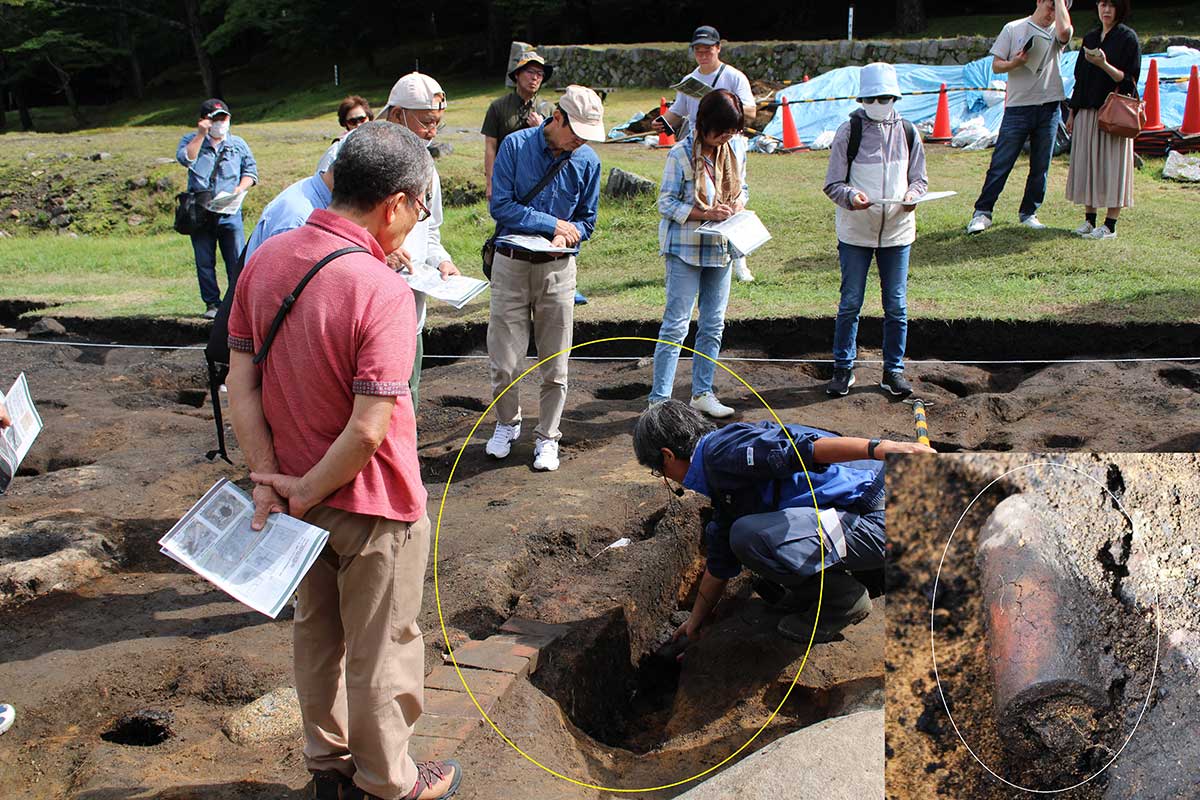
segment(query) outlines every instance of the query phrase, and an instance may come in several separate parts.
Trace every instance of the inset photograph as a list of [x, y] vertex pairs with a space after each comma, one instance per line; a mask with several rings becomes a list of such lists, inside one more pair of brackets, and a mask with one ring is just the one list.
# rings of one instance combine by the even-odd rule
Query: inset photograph
[[935, 797], [988, 799], [1047, 793], [1075, 800], [1120, 800], [1195, 797], [1200, 790], [1200, 713], [1196, 706], [1200, 662], [1200, 456], [1184, 454], [1003, 454], [951, 454], [936, 458], [896, 457], [889, 464], [886, 679], [886, 783], [888, 800]]

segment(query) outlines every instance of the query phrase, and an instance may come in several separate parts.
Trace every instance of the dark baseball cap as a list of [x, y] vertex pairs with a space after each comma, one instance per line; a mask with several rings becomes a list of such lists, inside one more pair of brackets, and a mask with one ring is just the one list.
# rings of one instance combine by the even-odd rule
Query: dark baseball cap
[[203, 102], [200, 107], [199, 117], [211, 119], [216, 116], [221, 114], [230, 115], [228, 107], [221, 99], [212, 98]]
[[713, 26], [701, 26], [695, 30], [692, 39], [691, 45], [719, 45], [721, 40], [719, 33]]

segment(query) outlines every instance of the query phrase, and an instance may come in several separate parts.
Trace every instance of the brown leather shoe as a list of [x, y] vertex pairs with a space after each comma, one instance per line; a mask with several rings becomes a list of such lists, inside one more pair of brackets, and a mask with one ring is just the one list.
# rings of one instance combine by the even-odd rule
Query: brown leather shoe
[[[447, 800], [457, 793], [461, 779], [461, 767], [456, 760], [449, 759], [441, 761], [416, 762], [418, 774], [417, 781], [408, 794], [404, 795], [403, 800]], [[381, 800], [367, 793], [356, 785], [351, 785], [343, 793], [342, 800]]]

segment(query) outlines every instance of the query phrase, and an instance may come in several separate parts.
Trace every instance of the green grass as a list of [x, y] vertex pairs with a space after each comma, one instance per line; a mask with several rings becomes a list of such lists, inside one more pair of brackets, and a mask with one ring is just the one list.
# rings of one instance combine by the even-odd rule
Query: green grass
[[[1187, 35], [1192, 36], [1200, 35], [1200, 4], [1192, 4], [1163, 7], [1134, 7], [1127, 22], [1143, 40], [1155, 36]], [[1019, 17], [1023, 10], [1016, 8], [1009, 14], [990, 14], [938, 17], [929, 18], [926, 30], [917, 34], [902, 36], [891, 34], [873, 38], [950, 38], [965, 35], [996, 36], [1007, 22]], [[1097, 25], [1097, 18], [1092, 8], [1075, 8], [1071, 14], [1078, 38], [1084, 33]]]
[[[1136, 207], [1123, 214], [1116, 242], [1083, 242], [1065, 233], [1080, 221], [1081, 211], [1063, 200], [1066, 158], [1054, 160], [1047, 202], [1039, 216], [1055, 230], [1037, 233], [1015, 225], [1026, 162], [1019, 163], [996, 211], [997, 226], [982, 236], [968, 238], [963, 230], [987, 167], [989, 152], [968, 153], [934, 146], [928, 155], [932, 189], [957, 189], [958, 197], [922, 206], [908, 289], [911, 315], [947, 319], [970, 317], [1086, 321], [1200, 321], [1200, 239], [1192, 235], [1198, 188], [1161, 180], [1161, 162], [1152, 162], [1137, 176]], [[147, 127], [91, 130], [76, 135], [9, 134], [0, 153], [0, 227], [15, 235], [0, 240], [0, 284], [4, 298], [25, 298], [51, 303], [56, 314], [193, 316], [200, 310], [189, 239], [169, 232], [173, 191], [152, 191], [154, 180], [169, 176], [182, 185], [183, 168], [154, 160], [171, 156], [184, 127]], [[758, 211], [775, 238], [749, 259], [758, 282], [733, 288], [730, 317], [830, 316], [836, 306], [840, 284], [832, 206], [822, 193], [827, 153], [750, 156], [751, 207]], [[657, 319], [663, 305], [662, 262], [657, 252], [657, 213], [652, 199], [629, 202], [602, 201], [598, 230], [579, 258], [581, 288], [593, 302], [577, 310], [578, 319]], [[310, 173], [337, 125], [331, 113], [309, 118], [235, 125], [255, 151], [263, 181], [246, 203], [247, 229], [271, 195]], [[482, 142], [475, 133], [487, 102], [501, 90], [498, 85], [448, 85], [451, 101], [444, 134], [456, 151], [437, 163], [444, 183], [481, 182]], [[76, 187], [66, 205], [79, 207], [74, 228], [88, 232], [75, 239], [30, 231], [29, 226], [10, 219], [7, 213], [24, 186], [58, 175], [51, 184]], [[459, 267], [478, 276], [478, 246], [493, 226], [484, 205], [448, 209], [444, 238]], [[605, 173], [614, 165], [659, 180], [665, 153], [635, 145], [603, 145], [599, 149]], [[605, 116], [609, 126], [656, 102], [658, 90], [621, 90], [610, 96]], [[431, 305], [430, 324], [486, 319], [486, 297], [459, 311]], [[150, 177], [150, 188], [128, 190], [127, 179]], [[880, 314], [877, 292], [867, 300], [866, 314]], [[85, 157], [100, 150], [113, 158], [96, 163]], [[131, 212], [147, 217], [140, 226], [126, 223]]]

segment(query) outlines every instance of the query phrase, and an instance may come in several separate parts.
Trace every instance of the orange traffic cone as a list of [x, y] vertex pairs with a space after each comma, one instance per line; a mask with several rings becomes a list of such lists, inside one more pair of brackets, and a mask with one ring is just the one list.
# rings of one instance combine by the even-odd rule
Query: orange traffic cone
[[946, 142], [952, 139], [952, 135], [946, 85], [942, 83], [940, 89], [938, 103], [933, 133], [925, 140], [931, 142]]
[[1142, 130], [1147, 131], [1156, 131], [1164, 128], [1160, 115], [1160, 105], [1159, 84], [1157, 60], [1152, 57], [1146, 82], [1144, 98], [1147, 121]]
[[803, 75], [803, 82], [809, 82], [810, 78], [808, 74]]
[[783, 120], [782, 124], [783, 130], [783, 150], [788, 151], [800, 149], [803, 145], [793, 120], [787, 99], [783, 97], [782, 104], [782, 108]]
[[1194, 64], [1191, 69], [1183, 121], [1179, 131], [1181, 135], [1188, 136], [1200, 134], [1200, 72]]
[[[672, 147], [675, 143], [675, 137], [665, 132], [659, 133], [658, 144], [659, 147]], [[660, 97], [660, 116], [665, 117], [668, 109], [666, 104], [665, 97]]]

